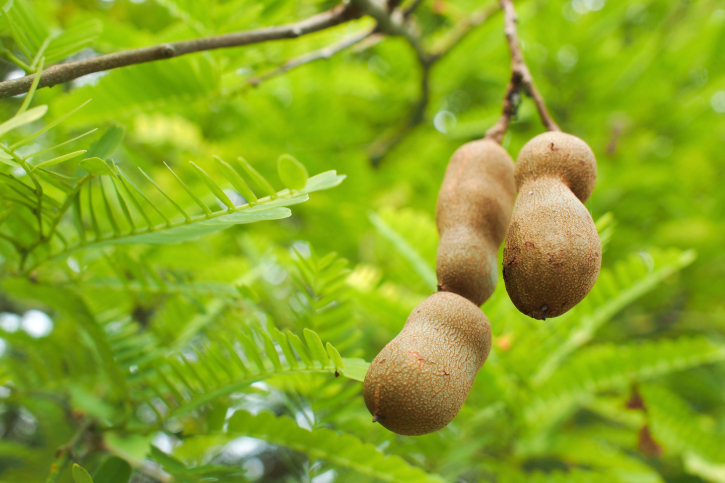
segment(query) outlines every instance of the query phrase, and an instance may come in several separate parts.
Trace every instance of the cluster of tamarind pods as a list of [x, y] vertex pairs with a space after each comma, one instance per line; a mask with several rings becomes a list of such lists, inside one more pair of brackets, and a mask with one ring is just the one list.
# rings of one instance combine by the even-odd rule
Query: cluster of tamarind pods
[[467, 143], [456, 151], [449, 162], [437, 201], [436, 222], [440, 237], [436, 265], [439, 291], [431, 295], [413, 310], [400, 333], [386, 345], [370, 365], [364, 381], [364, 400], [375, 421], [394, 432], [404, 435], [421, 435], [439, 430], [453, 420], [465, 401], [476, 375], [488, 357], [491, 346], [491, 326], [480, 306], [493, 294], [498, 278], [497, 254], [504, 239], [503, 272], [506, 289], [514, 305], [524, 314], [542, 320], [565, 313], [585, 297], [597, 279], [601, 264], [602, 248], [592, 217], [583, 204], [591, 195], [596, 179], [596, 162], [593, 152], [585, 142], [571, 134], [555, 131], [535, 136], [521, 149], [515, 165], [506, 150], [493, 140], [486, 139]]

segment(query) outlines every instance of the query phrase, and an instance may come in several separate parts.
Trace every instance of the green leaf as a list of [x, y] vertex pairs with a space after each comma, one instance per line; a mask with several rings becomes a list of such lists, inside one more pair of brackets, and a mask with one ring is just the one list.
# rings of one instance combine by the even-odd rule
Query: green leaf
[[227, 179], [242, 196], [251, 204], [255, 204], [258, 198], [251, 190], [244, 180], [231, 165], [227, 163], [217, 156], [213, 157], [218, 162], [221, 167], [222, 171]]
[[118, 126], [110, 126], [99, 139], [92, 143], [87, 153], [88, 157], [92, 157], [99, 158], [104, 161], [108, 159], [118, 148], [123, 140], [125, 135], [125, 128]]
[[298, 190], [304, 189], [307, 183], [309, 176], [308, 172], [304, 165], [291, 155], [286, 154], [279, 157], [278, 160], [277, 167], [279, 176], [283, 184], [288, 188]]
[[[1, 155], [0, 156], [0, 162], [10, 166], [13, 167], [21, 167], [21, 165], [19, 164], [10, 157], [5, 157]], [[1, 151], [0, 152], [0, 153], [4, 155], [5, 153]]]
[[0, 125], [0, 138], [8, 132], [18, 127], [28, 124], [37, 120], [44, 116], [47, 113], [48, 107], [47, 105], [41, 105], [27, 110], [21, 114], [17, 115], [1, 124]]
[[[655, 253], [656, 264], [653, 270], [645, 270], [642, 254], [636, 254], [616, 264], [614, 272], [608, 269], [602, 270], [599, 279], [584, 303], [577, 307], [561, 322], [552, 322], [558, 325], [556, 335], [570, 329], [568, 336], [563, 340], [555, 336], [547, 336], [551, 331], [549, 325], [527, 335], [526, 342], [521, 342], [521, 350], [528, 353], [526, 358], [536, 353], [546, 353], [545, 359], [536, 362], [536, 371], [531, 379], [534, 385], [541, 385], [565, 359], [569, 355], [592, 339], [598, 329], [620, 311], [645, 294], [656, 288], [663, 280], [692, 263], [696, 257], [695, 251], [690, 250], [682, 252], [675, 250], [662, 254]], [[605, 302], [592, 309], [589, 304], [600, 298]], [[567, 320], [579, 322], [570, 328], [566, 324]], [[542, 344], [543, 338], [547, 341]]]
[[2, 10], [3, 15], [7, 21], [13, 38], [18, 46], [29, 59], [33, 59], [45, 41], [49, 38], [50, 34], [49, 29], [40, 18], [30, 2], [26, 0], [14, 0], [6, 2]]
[[229, 198], [223, 191], [216, 183], [210, 175], [204, 170], [193, 162], [190, 161], [190, 164], [195, 168], [202, 180], [217, 198], [223, 203], [231, 210], [232, 210], [236, 207]]
[[75, 483], [93, 483], [93, 480], [90, 475], [85, 469], [75, 463], [72, 468], [72, 472]]
[[309, 329], [305, 328], [303, 334], [313, 358], [321, 363], [323, 367], [329, 365], [330, 359], [324, 347], [318, 334]]
[[345, 367], [339, 371], [347, 378], [363, 382], [369, 367], [370, 363], [361, 358], [343, 358], [343, 360]]
[[291, 211], [286, 208], [274, 208], [267, 210], [249, 213], [245, 212], [238, 212], [207, 220], [196, 221], [192, 224], [180, 224], [167, 229], [158, 229], [152, 232], [141, 233], [117, 239], [111, 239], [95, 243], [97, 247], [101, 246], [119, 244], [135, 244], [139, 243], [154, 244], [172, 244], [192, 240], [227, 228], [233, 225], [253, 223], [261, 221], [282, 219], [291, 216]]
[[34, 170], [43, 167], [47, 168], [47, 167], [55, 165], [75, 158], [87, 152], [84, 150], [81, 150], [70, 153], [47, 160], [32, 166], [32, 170]]
[[370, 212], [368, 216], [372, 224], [382, 236], [393, 244], [400, 254], [409, 262], [416, 272], [429, 288], [431, 291], [435, 291], [437, 286], [437, 278], [434, 270], [406, 240], [383, 220], [377, 213]]
[[440, 476], [427, 473], [423, 470], [408, 463], [398, 456], [385, 455], [377, 450], [373, 445], [364, 442], [350, 434], [340, 433], [324, 428], [309, 431], [298, 426], [292, 419], [285, 417], [278, 417], [268, 412], [262, 412], [255, 416], [245, 411], [239, 410], [230, 418], [227, 433], [230, 437], [248, 436], [286, 447], [305, 454], [312, 458], [323, 459], [336, 466], [353, 470], [363, 475], [387, 482], [415, 483], [440, 483], [444, 481]]
[[703, 337], [682, 338], [671, 340], [645, 341], [640, 344], [595, 346], [580, 352], [551, 376], [543, 385], [535, 390], [530, 404], [524, 408], [525, 414], [530, 423], [534, 424], [559, 408], [569, 404], [578, 404], [598, 392], [619, 388], [625, 388], [634, 382], [645, 380], [702, 365], [725, 360], [725, 345], [715, 342]]
[[20, 146], [26, 144], [41, 135], [57, 126], [70, 117], [90, 102], [92, 99], [88, 99], [76, 106], [70, 109], [58, 118], [45, 125], [44, 127], [10, 146], [13, 150]]
[[114, 174], [110, 167], [101, 159], [97, 157], [92, 157], [83, 160], [79, 162], [79, 166], [86, 171], [92, 174], [101, 175], [112, 175]]
[[209, 27], [212, 21], [211, 10], [207, 8], [204, 4], [194, 0], [155, 0], [161, 5], [167, 8], [170, 14], [178, 18], [199, 33], [209, 35], [210, 33]]
[[97, 19], [88, 19], [71, 25], [58, 35], [51, 38], [43, 54], [46, 58], [46, 62], [51, 63], [62, 60], [73, 54], [74, 54], [95, 43], [102, 31], [103, 25], [101, 21]]
[[[303, 191], [307, 193], [330, 189], [339, 185], [346, 179], [346, 175], [338, 175], [335, 170], [330, 170], [314, 176], [309, 179]], [[285, 191], [278, 193], [281, 195], [285, 193]]]
[[4, 290], [19, 298], [35, 300], [54, 308], [60, 312], [69, 320], [79, 324], [92, 341], [100, 359], [103, 367], [109, 377], [110, 390], [119, 398], [126, 397], [126, 381], [114, 359], [114, 355], [109, 345], [104, 333], [95, 317], [82, 298], [71, 290], [66, 288], [32, 282], [26, 279], [8, 278], [3, 281], [2, 285]]
[[278, 196], [274, 189], [268, 181], [254, 168], [242, 157], [238, 157], [238, 160], [243, 170], [244, 170], [248, 177], [252, 179], [259, 189], [263, 191], [268, 196], [274, 198]]
[[332, 361], [338, 369], [344, 370], [345, 366], [344, 362], [339, 353], [328, 341], [325, 347], [327, 353]]
[[[337, 369], [343, 376], [356, 380], [363, 380], [368, 364], [360, 359], [341, 359], [343, 369], [329, 361], [325, 364], [314, 364], [307, 353], [306, 344], [291, 332], [284, 334], [271, 324], [270, 331], [280, 345], [285, 356], [284, 360], [280, 358], [270, 335], [259, 328], [255, 329], [248, 328], [235, 336], [236, 344], [224, 337], [204, 346], [194, 361], [189, 360], [187, 365], [175, 364], [178, 354], [157, 358], [155, 364], [157, 373], [149, 375], [148, 382], [168, 388], [174, 399], [156, 394], [150, 395], [141, 389], [141, 399], [158, 396], [167, 402], [170, 410], [166, 417], [184, 415], [201, 406], [213, 403], [222, 397], [242, 390], [254, 383], [269, 377], [292, 376], [301, 373], [316, 373], [333, 374]], [[324, 351], [316, 333], [305, 329], [305, 337], [310, 345]], [[300, 367], [290, 345], [295, 347], [307, 367]], [[247, 363], [242, 362], [235, 346], [242, 347], [243, 358]], [[182, 351], [191, 336], [183, 336], [185, 342], [177, 349]], [[223, 308], [220, 303], [218, 309], [211, 309], [221, 313]], [[165, 354], [167, 350], [160, 350], [160, 354]], [[203, 388], [202, 392], [191, 388]], [[331, 351], [338, 353], [334, 346]], [[263, 343], [257, 342], [260, 336]], [[323, 355], [315, 354], [316, 359]]]
[[286, 334], [289, 341], [294, 349], [297, 353], [300, 358], [307, 368], [315, 368], [313, 361], [310, 356], [305, 345], [299, 337], [295, 334], [288, 330]]
[[716, 432], [703, 429], [700, 419], [700, 415], [694, 412], [687, 403], [676, 394], [662, 387], [651, 384], [644, 384], [639, 387], [639, 392], [644, 402], [652, 434], [658, 442], [664, 446], [668, 454], [676, 453], [683, 455], [690, 453], [694, 453], [707, 462], [721, 465], [725, 463], [725, 448], [722, 444], [722, 435]]
[[204, 99], [216, 92], [220, 77], [213, 56], [202, 53], [197, 55], [174, 58], [159, 62], [150, 62], [112, 70], [95, 84], [83, 86], [57, 101], [54, 107], [60, 112], [66, 112], [86, 99], [91, 98], [95, 101], [81, 113], [73, 118], [72, 122], [84, 124], [111, 121], [138, 110], [161, 106], [165, 103], [181, 103], [189, 99]]
[[[335, 186], [345, 178], [330, 171], [311, 178], [305, 190], [293, 194], [288, 190], [280, 191], [274, 199], [268, 198], [261, 199], [255, 206], [244, 205], [232, 213], [225, 211], [216, 212], [208, 217], [203, 215], [195, 217], [189, 222], [184, 219], [162, 225], [155, 226], [152, 230], [131, 232], [118, 235], [104, 235], [89, 243], [75, 245], [54, 254], [53, 258], [66, 256], [78, 250], [123, 244], [135, 244], [139, 243], [154, 244], [172, 244], [192, 240], [230, 227], [234, 225], [258, 222], [268, 220], [277, 220], [291, 216], [291, 211], [287, 207], [307, 201], [309, 197], [306, 193]], [[131, 180], [119, 169], [124, 181], [135, 187]], [[134, 189], [151, 204], [149, 199], [139, 188]]]
[[132, 469], [130, 464], [126, 461], [116, 456], [110, 456], [103, 464], [94, 475], [94, 480], [98, 482], [111, 483], [127, 483], [130, 479]]
[[155, 461], [163, 466], [164, 468], [173, 472], [176, 471], [182, 471], [186, 469], [186, 465], [182, 462], [170, 455], [164, 452], [157, 447], [152, 444], [150, 451], [150, 457]]

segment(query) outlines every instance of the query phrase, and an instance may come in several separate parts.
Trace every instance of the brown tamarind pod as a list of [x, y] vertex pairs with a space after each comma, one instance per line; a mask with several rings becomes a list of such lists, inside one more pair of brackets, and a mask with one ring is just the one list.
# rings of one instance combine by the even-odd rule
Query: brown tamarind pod
[[561, 132], [548, 132], [532, 138], [520, 151], [515, 168], [515, 180], [518, 193], [504, 249], [503, 273], [506, 288], [514, 305], [523, 313], [537, 319], [556, 317], [568, 311], [586, 296], [596, 281], [600, 270], [602, 254], [601, 243], [591, 215], [583, 204], [592, 193], [596, 179], [596, 162], [593, 152], [585, 142], [575, 136]]
[[437, 253], [436, 268], [439, 290], [456, 293], [468, 299], [478, 306], [490, 297], [495, 288], [497, 280], [497, 254], [510, 222], [515, 194], [513, 161], [505, 149], [492, 140], [480, 140], [465, 144], [456, 151], [449, 162], [437, 201], [436, 218], [440, 241]]
[[401, 332], [386, 345], [370, 365], [364, 381], [364, 397], [367, 408], [373, 416], [373, 421], [378, 422], [391, 431], [404, 435], [422, 435], [442, 429], [456, 416], [463, 404], [478, 372], [487, 358], [491, 348], [491, 330], [489, 322], [479, 307], [459, 295], [446, 292], [439, 292], [433, 294], [416, 307], [407, 320]]

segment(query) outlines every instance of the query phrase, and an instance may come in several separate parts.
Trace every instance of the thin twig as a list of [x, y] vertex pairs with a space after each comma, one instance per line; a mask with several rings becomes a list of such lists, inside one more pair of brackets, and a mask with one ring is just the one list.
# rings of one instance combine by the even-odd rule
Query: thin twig
[[300, 56], [289, 60], [280, 66], [266, 73], [251, 79], [244, 85], [229, 92], [229, 94], [236, 94], [244, 91], [251, 87], [256, 87], [261, 83], [285, 73], [298, 67], [323, 59], [328, 59], [338, 53], [360, 42], [374, 34], [377, 28], [372, 29], [359, 32], [343, 39], [337, 43]]
[[[223, 35], [163, 44], [99, 56], [91, 59], [55, 65], [43, 71], [38, 88], [46, 87], [66, 82], [88, 74], [126, 66], [167, 59], [191, 53], [246, 45], [268, 41], [295, 38], [332, 27], [358, 17], [360, 13], [349, 4], [343, 3], [330, 10], [301, 21], [281, 26], [232, 33]], [[0, 98], [13, 96], [29, 91], [35, 75], [29, 75], [18, 79], [0, 82]]]
[[419, 98], [413, 106], [407, 118], [399, 128], [391, 135], [375, 142], [371, 148], [369, 156], [372, 166], [377, 168], [388, 153], [400, 143], [411, 130], [420, 124], [425, 120], [425, 112], [429, 103], [430, 91], [429, 85], [430, 71], [433, 63], [421, 64], [422, 71], [421, 76], [421, 88]]
[[413, 0], [408, 6], [403, 9], [403, 14], [404, 18], [408, 18], [416, 9], [422, 2], [424, 0]]
[[390, 36], [400, 36], [406, 39], [416, 52], [418, 58], [421, 63], [427, 63], [429, 59], [421, 44], [420, 39], [411, 26], [410, 22], [407, 22], [399, 9], [389, 12], [374, 0], [351, 0], [351, 4], [365, 14], [372, 17], [376, 20], [378, 31]]
[[511, 118], [515, 116], [517, 108], [516, 96], [520, 90], [524, 90], [534, 101], [543, 124], [550, 131], [561, 131], [558, 126], [551, 117], [548, 112], [543, 98], [536, 88], [529, 70], [523, 58], [519, 43], [517, 32], [517, 18], [512, 0], [500, 0], [500, 6], [504, 13], [505, 25], [504, 29], [511, 56], [512, 75], [504, 97], [502, 115], [497, 123], [486, 132], [485, 138], [501, 143], [510, 123]]
[[45, 483], [56, 483], [67, 466], [70, 462], [73, 456], [73, 452], [76, 446], [93, 424], [90, 418], [82, 423], [80, 428], [76, 432], [68, 443], [62, 447], [58, 449], [56, 460], [51, 466], [51, 471]]
[[430, 94], [429, 82], [431, 69], [439, 61], [455, 48], [475, 27], [479, 26], [499, 10], [497, 6], [477, 10], [468, 17], [458, 22], [452, 30], [454, 33], [450, 36], [431, 54], [418, 55], [418, 59], [421, 65], [421, 87], [419, 97], [413, 106], [406, 120], [397, 128], [393, 134], [375, 142], [370, 150], [370, 159], [373, 167], [378, 167], [386, 155], [400, 143], [411, 130], [425, 121], [425, 112], [429, 104]]

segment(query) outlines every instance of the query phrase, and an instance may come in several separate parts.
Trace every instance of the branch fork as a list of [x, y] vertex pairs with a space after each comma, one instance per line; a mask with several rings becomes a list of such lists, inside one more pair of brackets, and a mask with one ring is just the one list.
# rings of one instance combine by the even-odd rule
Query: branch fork
[[513, 0], [500, 0], [500, 6], [504, 13], [504, 31], [510, 51], [512, 75], [504, 96], [502, 114], [498, 122], [486, 132], [485, 139], [491, 139], [500, 144], [508, 128], [511, 119], [515, 117], [518, 107], [514, 101], [516, 93], [522, 91], [534, 100], [538, 113], [546, 129], [550, 131], [557, 131], [561, 130], [549, 114], [543, 98], [534, 85], [533, 79], [527, 65], [524, 60], [517, 33], [517, 23], [518, 19], [513, 4]]

